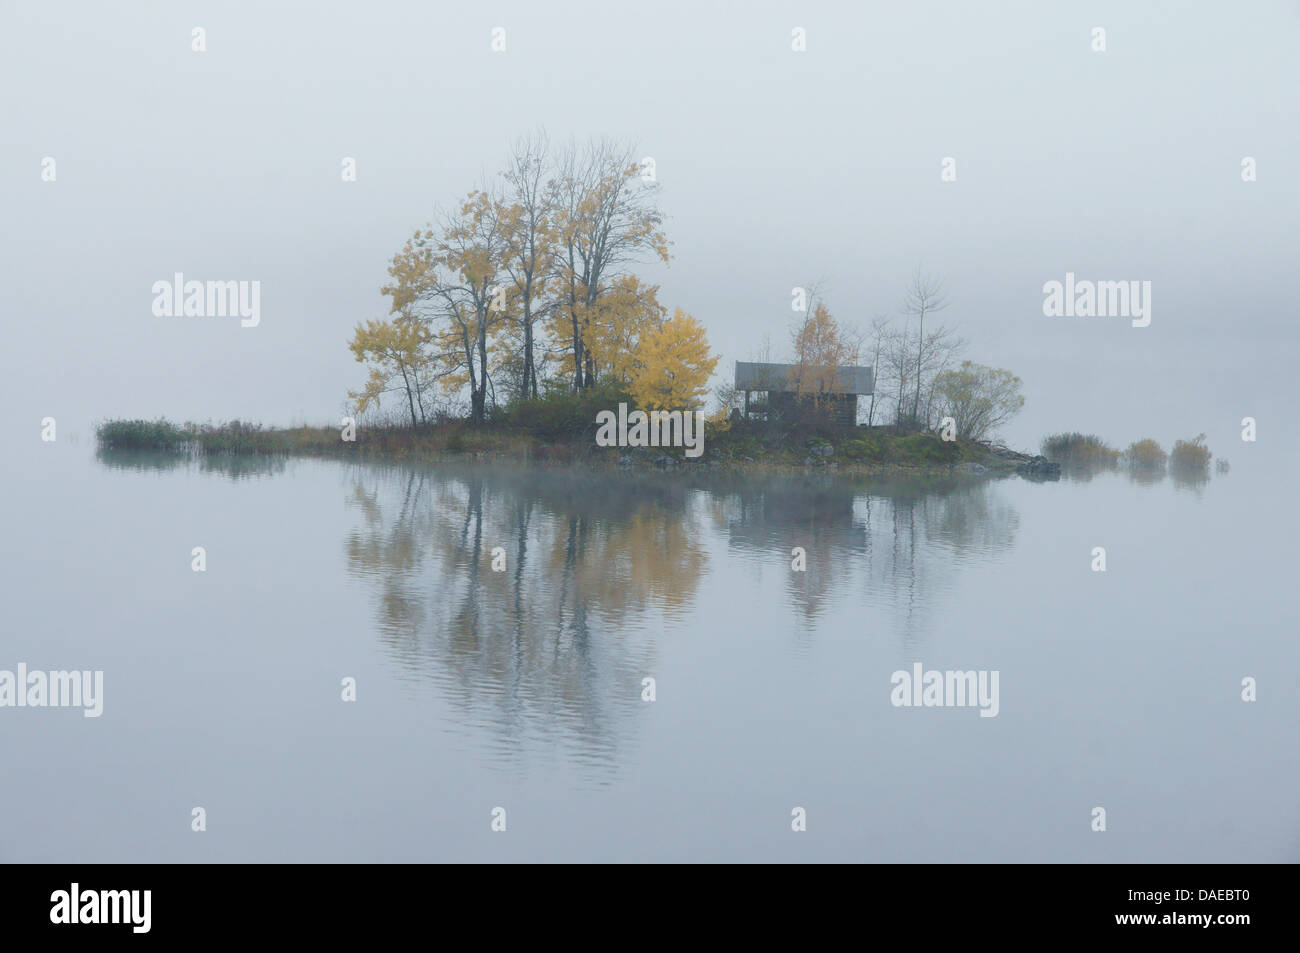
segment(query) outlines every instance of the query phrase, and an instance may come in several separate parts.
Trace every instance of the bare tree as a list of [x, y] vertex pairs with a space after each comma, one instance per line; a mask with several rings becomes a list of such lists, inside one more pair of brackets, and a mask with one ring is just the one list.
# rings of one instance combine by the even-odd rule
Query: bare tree
[[514, 319], [518, 324], [521, 341], [518, 357], [518, 396], [525, 399], [538, 396], [535, 348], [535, 326], [551, 306], [545, 299], [546, 281], [554, 266], [555, 243], [553, 193], [548, 186], [549, 143], [545, 133], [540, 131], [515, 142], [504, 177], [508, 190], [506, 199], [498, 211], [501, 218], [504, 249], [503, 269], [512, 280], [516, 303]]
[[519, 398], [537, 397], [536, 325], [549, 308], [546, 298], [546, 281], [554, 267], [555, 241], [553, 197], [549, 185], [550, 144], [544, 130], [515, 140], [507, 167], [501, 175], [506, 183], [506, 194], [497, 209], [502, 237], [502, 269], [511, 279], [513, 304], [511, 319], [519, 329], [519, 375], [516, 382]]
[[886, 328], [881, 335], [879, 364], [883, 372], [877, 385], [884, 400], [893, 402], [895, 429], [901, 429], [907, 416], [905, 405], [915, 367], [913, 360], [913, 336], [907, 328]]
[[914, 412], [913, 416], [919, 425], [928, 429], [934, 425], [934, 383], [937, 377], [946, 371], [964, 350], [967, 342], [956, 334], [954, 330], [945, 326], [936, 326], [922, 338], [918, 346], [921, 357], [919, 379], [926, 397], [922, 413]]
[[874, 414], [878, 393], [880, 389], [879, 376], [882, 350], [890, 330], [888, 316], [877, 315], [872, 321], [869, 333], [871, 344], [873, 389], [868, 414], [867, 424], [870, 428], [874, 423]]
[[743, 394], [735, 386], [733, 381], [724, 380], [715, 386], [712, 393], [718, 407], [719, 414], [726, 417], [739, 413], [743, 406]]
[[915, 394], [912, 410], [912, 417], [915, 421], [919, 416], [925, 337], [924, 325], [926, 316], [945, 309], [950, 304], [940, 281], [925, 274], [919, 265], [905, 291], [905, 298], [902, 309], [905, 314], [918, 316], [917, 348], [915, 382]]

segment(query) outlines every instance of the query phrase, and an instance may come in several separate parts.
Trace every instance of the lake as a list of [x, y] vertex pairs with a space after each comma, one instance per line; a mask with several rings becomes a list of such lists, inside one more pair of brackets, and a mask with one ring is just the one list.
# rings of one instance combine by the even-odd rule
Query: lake
[[[102, 455], [81, 442], [15, 449], [6, 500], [5, 627], [0, 669], [103, 671], [102, 715], [48, 707], [0, 708], [0, 749], [5, 767], [0, 859], [7, 862], [226, 861], [1297, 861], [1300, 857], [1295, 539], [1277, 525], [1292, 495], [1279, 471], [1241, 466], [1203, 481], [1136, 481], [1119, 472], [1051, 482], [943, 476], [847, 480], [822, 470], [798, 478], [601, 474], [462, 466], [416, 467], [309, 459], [194, 461], [135, 453]], [[896, 671], [910, 675], [919, 671], [997, 673], [997, 706], [898, 704]], [[1244, 678], [1257, 679], [1257, 701], [1242, 700]]]

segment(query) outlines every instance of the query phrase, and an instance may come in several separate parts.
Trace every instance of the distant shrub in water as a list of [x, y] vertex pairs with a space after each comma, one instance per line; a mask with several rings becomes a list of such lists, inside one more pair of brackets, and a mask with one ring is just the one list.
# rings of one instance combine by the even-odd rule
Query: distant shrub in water
[[1041, 445], [1042, 454], [1052, 461], [1068, 465], [1085, 466], [1115, 466], [1121, 454], [1118, 450], [1109, 446], [1096, 435], [1076, 433], [1061, 433], [1044, 438]]
[[111, 450], [181, 450], [195, 438], [189, 429], [180, 427], [160, 418], [156, 421], [134, 420], [113, 420], [104, 422], [97, 427], [96, 434], [99, 445], [103, 448]]
[[1166, 453], [1154, 439], [1145, 438], [1131, 444], [1125, 452], [1124, 457], [1128, 465], [1133, 468], [1154, 470], [1163, 469], [1166, 465], [1168, 458]]
[[1208, 469], [1212, 454], [1205, 442], [1206, 436], [1203, 432], [1190, 441], [1179, 440], [1174, 445], [1170, 454], [1170, 466], [1185, 471], [1199, 471]]

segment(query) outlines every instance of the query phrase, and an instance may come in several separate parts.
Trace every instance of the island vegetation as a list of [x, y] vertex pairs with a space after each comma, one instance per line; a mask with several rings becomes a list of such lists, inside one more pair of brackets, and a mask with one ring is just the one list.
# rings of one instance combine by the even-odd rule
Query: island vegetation
[[[749, 403], [727, 382], [708, 390], [721, 357], [712, 351], [704, 324], [680, 307], [661, 302], [661, 289], [636, 271], [648, 262], [668, 266], [673, 258], [654, 174], [630, 146], [604, 141], [556, 148], [539, 132], [516, 141], [501, 174], [430, 217], [388, 261], [387, 314], [357, 323], [348, 347], [367, 373], [363, 385], [350, 392], [342, 426], [274, 428], [238, 421], [216, 424], [114, 419], [97, 428], [102, 447], [224, 454], [309, 454], [433, 459], [455, 454], [563, 463], [890, 468], [950, 468], [1054, 476], [1059, 466], [1159, 468], [1210, 460], [1202, 439], [1178, 443], [1168, 457], [1154, 441], [1139, 441], [1122, 454], [1094, 436], [1062, 434], [1044, 440], [1042, 456], [1017, 453], [996, 443], [997, 431], [1025, 405], [1019, 376], [963, 358], [969, 343], [936, 318], [950, 303], [941, 282], [918, 269], [907, 282], [897, 316], [878, 315], [865, 330], [837, 318], [817, 281], [794, 289], [787, 345], [775, 355], [789, 363], [795, 400], [779, 412]], [[704, 453], [695, 461], [661, 448], [597, 447], [596, 416], [622, 406], [644, 411], [697, 411], [707, 414]], [[850, 426], [831, 413], [839, 368], [870, 366], [874, 385]], [[774, 348], [765, 338], [751, 357], [770, 363]]]

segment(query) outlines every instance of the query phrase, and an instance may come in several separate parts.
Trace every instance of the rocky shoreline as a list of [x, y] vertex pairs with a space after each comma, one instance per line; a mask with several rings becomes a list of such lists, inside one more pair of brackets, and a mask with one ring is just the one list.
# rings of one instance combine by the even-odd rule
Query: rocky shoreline
[[695, 460], [661, 450], [620, 453], [617, 465], [620, 470], [651, 469], [666, 471], [800, 471], [810, 469], [842, 471], [848, 473], [955, 473], [998, 476], [1012, 473], [1034, 481], [1053, 481], [1061, 479], [1061, 466], [1040, 455], [1027, 454], [1002, 446], [984, 445], [988, 455], [985, 462], [921, 465], [898, 463], [867, 463], [837, 459], [836, 449], [828, 443], [810, 448], [802, 461], [780, 461], [749, 457], [727, 460], [712, 457]]

